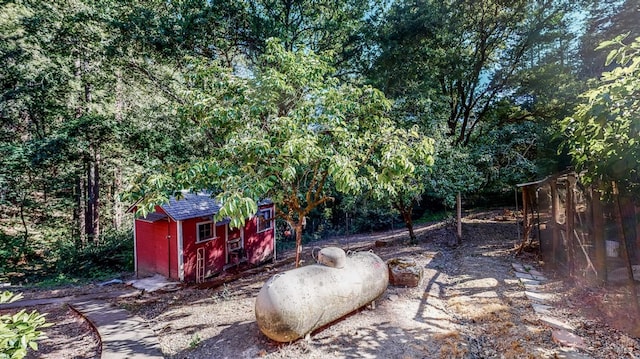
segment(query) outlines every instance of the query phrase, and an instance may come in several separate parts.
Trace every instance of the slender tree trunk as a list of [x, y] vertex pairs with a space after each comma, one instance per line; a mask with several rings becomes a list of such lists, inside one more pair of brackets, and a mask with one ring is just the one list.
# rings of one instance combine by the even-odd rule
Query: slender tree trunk
[[634, 207], [633, 216], [636, 222], [635, 229], [635, 248], [639, 250], [636, 251], [636, 261], [637, 259], [640, 263], [640, 221], [637, 220], [640, 215], [639, 207], [637, 207], [634, 202], [633, 207]]
[[25, 211], [26, 191], [23, 191], [20, 202], [20, 217], [24, 230], [24, 234], [23, 245], [26, 249], [27, 244], [28, 246], [28, 242], [29, 232], [27, 222], [26, 223]]
[[302, 221], [303, 220], [299, 219], [298, 220], [295, 224], [296, 246], [295, 266], [297, 269], [300, 265], [300, 258], [302, 250]]
[[117, 70], [115, 74], [116, 78], [115, 91], [115, 103], [114, 116], [117, 123], [121, 123], [123, 118], [124, 106], [123, 84], [122, 79], [122, 75], [120, 70]]
[[95, 158], [93, 173], [94, 178], [93, 183], [94, 187], [93, 192], [94, 197], [93, 202], [93, 228], [94, 242], [97, 244], [100, 240], [100, 177], [99, 173], [101, 161], [101, 154], [97, 151]]
[[462, 193], [458, 192], [456, 198], [457, 216], [456, 214], [457, 220], [457, 230], [456, 235], [458, 244], [461, 244], [462, 238], [462, 217], [461, 194]]
[[76, 220], [77, 239], [76, 246], [78, 248], [82, 247], [86, 242], [86, 238], [85, 223], [86, 225], [85, 217], [86, 213], [85, 208], [85, 197], [86, 197], [84, 181], [82, 177], [78, 175], [77, 179], [76, 192], [76, 205], [75, 212], [76, 212], [74, 216]]
[[402, 213], [403, 219], [406, 227], [407, 227], [409, 234], [411, 243], [415, 243], [417, 240], [416, 236], [414, 232], [414, 228], [412, 220], [412, 206], [408, 206], [410, 207], [405, 209]]
[[575, 218], [574, 219], [575, 211], [575, 200], [574, 196], [575, 180], [574, 176], [568, 175], [566, 183], [566, 192], [565, 215], [565, 221], [566, 247], [569, 258], [568, 259], [569, 270], [572, 277], [576, 275], [577, 264], [576, 245], [574, 238]]
[[86, 237], [88, 242], [93, 242], [94, 238], [94, 203], [93, 205], [94, 198], [94, 194], [93, 192], [95, 188], [93, 181], [94, 177], [93, 175], [94, 167], [92, 162], [88, 162], [85, 167], [86, 185], [86, 191], [87, 193], [85, 207], [85, 231]]
[[124, 209], [119, 196], [121, 190], [122, 184], [122, 172], [120, 167], [116, 166], [114, 170], [113, 191], [112, 189], [113, 201], [113, 212], [114, 210], [113, 219], [113, 226], [115, 230], [119, 230], [122, 226], [122, 222], [124, 215]]
[[[75, 110], [75, 117], [77, 118], [81, 117], [84, 113], [84, 97], [83, 97], [81, 92], [80, 91], [77, 95], [78, 103]], [[80, 83], [82, 82], [82, 62], [80, 58], [77, 58], [75, 61], [74, 72], [74, 76], [76, 80]]]
[[[115, 166], [113, 176], [112, 196], [113, 206], [113, 226], [115, 230], [119, 230], [122, 226], [122, 222], [124, 217], [124, 211], [123, 204], [121, 203], [119, 195], [122, 189], [122, 170], [119, 164]], [[123, 120], [125, 99], [123, 92], [123, 84], [121, 70], [116, 71], [115, 105], [114, 118], [119, 127]]]
[[595, 249], [595, 264], [597, 272], [597, 281], [604, 284], [607, 280], [606, 251], [606, 245], [604, 233], [604, 229], [603, 212], [600, 193], [599, 191], [592, 187], [591, 195], [592, 232]]
[[559, 264], [560, 260], [558, 257], [558, 253], [560, 253], [561, 246], [560, 239], [560, 227], [559, 218], [560, 220], [559, 201], [557, 187], [557, 180], [554, 178], [550, 183], [550, 191], [552, 199], [551, 202], [551, 209], [552, 219], [551, 223], [552, 239], [551, 258], [551, 262], [553, 266], [557, 268]]
[[416, 243], [417, 239], [415, 235], [413, 223], [412, 221], [413, 203], [410, 202], [409, 204], [405, 203], [401, 198], [398, 202], [393, 202], [393, 206], [401, 215], [404, 223], [409, 233], [410, 241], [412, 243]]
[[627, 240], [627, 247], [629, 250], [629, 255], [632, 261], [632, 264], [640, 264], [640, 251], [637, 250], [635, 246], [637, 236], [636, 231], [636, 217], [635, 206], [632, 199], [628, 195], [624, 195], [620, 200], [622, 215], [624, 221], [623, 223]]
[[99, 180], [99, 167], [100, 155], [96, 153], [95, 160], [87, 164], [87, 202], [85, 208], [86, 213], [85, 218], [86, 228], [86, 233], [88, 240], [97, 243], [99, 240], [100, 231], [99, 220], [100, 219], [99, 212], [100, 207], [99, 194], [100, 181]]

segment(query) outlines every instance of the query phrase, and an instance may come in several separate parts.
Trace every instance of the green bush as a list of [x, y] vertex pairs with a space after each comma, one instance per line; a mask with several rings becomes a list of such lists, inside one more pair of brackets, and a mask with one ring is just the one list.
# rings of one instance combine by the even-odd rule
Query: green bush
[[414, 220], [414, 224], [418, 224], [442, 221], [451, 217], [452, 217], [453, 214], [449, 212], [443, 210], [441, 211], [430, 211], [426, 210], [420, 218]]
[[103, 234], [99, 243], [88, 243], [80, 247], [70, 242], [59, 242], [57, 252], [57, 269], [58, 275], [62, 274], [66, 277], [97, 278], [117, 273], [133, 271], [133, 237], [131, 231], [111, 231]]
[[[38, 350], [37, 340], [44, 338], [43, 333], [38, 329], [50, 326], [50, 323], [46, 323], [44, 315], [34, 311], [27, 313], [24, 309], [13, 315], [5, 314], [0, 316], [0, 359], [20, 359], [26, 357], [28, 349]], [[6, 291], [0, 294], [0, 303], [7, 303], [15, 301], [21, 298], [21, 294], [14, 295], [13, 293]]]
[[16, 235], [9, 235], [0, 230], [0, 273], [4, 273], [15, 270], [21, 258], [22, 258], [29, 252], [29, 248], [26, 247], [24, 243], [24, 237]]

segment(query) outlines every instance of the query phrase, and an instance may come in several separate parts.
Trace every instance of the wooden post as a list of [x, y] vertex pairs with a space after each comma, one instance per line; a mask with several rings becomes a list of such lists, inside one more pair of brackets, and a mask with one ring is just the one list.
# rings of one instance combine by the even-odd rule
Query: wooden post
[[[517, 219], [518, 205], [518, 189], [516, 186], [515, 190], [514, 195], [515, 193], [515, 214], [516, 222], [517, 238], [515, 239], [520, 240], [520, 229], [519, 224]], [[523, 190], [524, 192], [524, 187]]]
[[628, 194], [620, 199], [621, 203], [621, 208], [623, 220], [623, 224], [625, 227], [625, 233], [627, 240], [627, 248], [629, 251], [629, 255], [633, 263], [640, 263], [640, 252], [636, 244], [637, 235], [636, 230], [637, 225], [636, 220], [636, 213], [634, 201], [632, 199]]
[[637, 257], [640, 258], [640, 221], [638, 221], [638, 217], [640, 216], [640, 207], [634, 205], [634, 218], [636, 222], [635, 233], [636, 234], [635, 241], [635, 245], [637, 250], [636, 253]]
[[559, 202], [557, 190], [557, 180], [554, 178], [549, 181], [550, 186], [551, 198], [552, 196], [551, 205], [551, 214], [552, 244], [551, 253], [550, 257], [554, 266], [557, 266], [558, 263], [557, 254], [560, 247], [559, 242], [560, 235], [559, 231], [559, 222], [558, 218], [559, 214], [558, 208], [559, 206]]
[[576, 253], [576, 244], [574, 239], [575, 219], [575, 202], [574, 193], [576, 178], [572, 175], [567, 175], [566, 188], [565, 222], [565, 226], [567, 243], [566, 242], [567, 249], [570, 275], [574, 276], [578, 265]]
[[597, 273], [597, 281], [601, 284], [607, 281], [606, 250], [606, 244], [604, 234], [604, 227], [603, 212], [601, 200], [601, 192], [593, 187], [591, 189], [591, 202], [592, 232], [595, 251], [595, 265]]
[[[529, 227], [529, 220], [527, 203], [528, 199], [528, 188], [523, 186], [522, 191], [522, 201], [523, 223], [523, 228], [524, 234], [528, 234], [527, 228]], [[524, 237], [522, 239], [524, 244], [524, 242], [529, 238]]]
[[628, 286], [631, 293], [631, 299], [636, 315], [640, 316], [640, 304], [638, 301], [638, 296], [632, 267], [630, 254], [627, 245], [625, 229], [623, 222], [622, 213], [619, 196], [619, 190], [615, 181], [612, 181], [612, 187], [616, 210], [616, 217], [619, 236], [621, 236], [621, 240], [620, 245], [624, 254], [628, 277]]

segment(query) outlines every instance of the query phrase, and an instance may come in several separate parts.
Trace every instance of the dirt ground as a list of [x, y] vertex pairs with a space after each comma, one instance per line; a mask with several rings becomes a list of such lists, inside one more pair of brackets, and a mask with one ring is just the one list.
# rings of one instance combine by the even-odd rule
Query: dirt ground
[[[513, 249], [518, 244], [515, 221], [503, 218], [497, 211], [467, 217], [463, 223], [463, 244], [456, 247], [449, 246], [454, 230], [443, 223], [419, 226], [417, 243], [410, 244], [405, 232], [399, 231], [341, 238], [314, 244], [305, 248], [303, 254], [306, 264], [312, 263], [311, 250], [315, 247], [335, 245], [347, 250], [371, 250], [384, 260], [401, 257], [414, 259], [424, 270], [424, 278], [416, 288], [389, 287], [377, 301], [375, 308], [366, 307], [312, 334], [310, 338], [288, 343], [277, 343], [263, 335], [256, 324], [254, 311], [255, 297], [265, 281], [275, 274], [292, 268], [291, 264], [283, 266], [266, 266], [264, 272], [248, 276], [214, 289], [185, 288], [175, 292], [146, 294], [138, 298], [113, 302], [146, 319], [158, 336], [163, 352], [167, 358], [563, 358], [571, 355], [552, 341], [550, 328], [539, 322], [511, 267], [513, 261], [538, 266], [534, 256], [526, 255], [515, 258]], [[600, 294], [575, 289], [562, 280], [551, 280], [548, 289], [557, 296], [557, 313], [577, 328], [575, 332], [585, 339], [586, 348], [580, 351], [594, 358], [640, 358], [640, 341], [615, 327], [602, 312], [603, 306], [593, 299]], [[49, 339], [42, 340], [39, 352], [31, 357], [60, 358], [99, 358], [97, 339], [91, 336], [91, 329], [64, 307], [37, 308], [49, 312], [49, 320], [57, 324], [46, 330]], [[387, 246], [377, 247], [373, 245], [376, 240], [389, 240]], [[292, 253], [281, 253], [280, 259]]]

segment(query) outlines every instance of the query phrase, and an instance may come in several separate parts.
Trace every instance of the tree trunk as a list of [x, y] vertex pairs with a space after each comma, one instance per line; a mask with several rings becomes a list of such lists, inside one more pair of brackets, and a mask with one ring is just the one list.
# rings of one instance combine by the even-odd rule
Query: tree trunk
[[409, 233], [410, 241], [412, 243], [416, 243], [417, 239], [415, 235], [413, 223], [412, 221], [413, 203], [406, 204], [401, 198], [398, 202], [393, 202], [393, 206], [401, 215], [404, 223]]
[[624, 195], [620, 200], [624, 228], [627, 241], [627, 248], [629, 251], [629, 255], [633, 264], [640, 264], [640, 251], [637, 250], [635, 245], [637, 236], [636, 231], [636, 215], [634, 202], [629, 195]]
[[593, 239], [595, 250], [595, 265], [597, 272], [597, 281], [604, 284], [607, 280], [606, 251], [606, 245], [604, 231], [603, 211], [601, 201], [601, 195], [599, 191], [592, 187], [591, 194], [591, 201], [592, 205], [591, 207]]
[[558, 253], [560, 253], [560, 230], [559, 217], [560, 219], [559, 206], [560, 206], [557, 188], [557, 183], [556, 179], [550, 180], [550, 191], [552, 199], [551, 202], [551, 210], [552, 218], [551, 222], [552, 240], [551, 256], [550, 257], [552, 265], [557, 268], [560, 260], [558, 257]]
[[[119, 195], [122, 190], [122, 169], [119, 163], [115, 166], [113, 176], [112, 196], [113, 206], [113, 226], [116, 231], [121, 229], [125, 210], [123, 205], [120, 200]], [[115, 109], [114, 114], [115, 120], [118, 125], [122, 124], [123, 119], [125, 99], [123, 92], [123, 87], [122, 74], [120, 70], [117, 70], [115, 74], [116, 75], [115, 102]]]
[[76, 205], [74, 211], [74, 216], [76, 223], [76, 227], [77, 235], [75, 236], [77, 239], [76, 244], [76, 248], [82, 247], [86, 241], [85, 228], [86, 221], [85, 220], [85, 196], [86, 198], [85, 190], [84, 181], [81, 176], [78, 176], [76, 182]]
[[124, 101], [125, 103], [123, 92], [123, 86], [122, 75], [120, 70], [116, 70], [115, 74], [116, 78], [115, 91], [115, 103], [114, 116], [117, 123], [121, 123], [123, 118], [124, 108]]
[[458, 192], [456, 198], [457, 216], [456, 214], [457, 220], [457, 230], [456, 235], [458, 245], [459, 244], [461, 244], [462, 238], [462, 219], [461, 198], [461, 194], [462, 193]]
[[295, 262], [295, 266], [297, 269], [300, 265], [300, 257], [302, 250], [302, 221], [303, 220], [299, 219], [298, 220], [295, 224], [294, 229], [295, 227], [296, 243], [296, 251]]
[[86, 187], [86, 191], [87, 195], [85, 199], [85, 233], [87, 242], [93, 242], [94, 238], [94, 204], [93, 206], [94, 195], [93, 191], [95, 188], [93, 184], [93, 172], [95, 168], [93, 167], [93, 163], [89, 162], [85, 164]]
[[407, 227], [409, 234], [411, 243], [415, 243], [417, 240], [416, 236], [414, 232], [414, 227], [412, 221], [412, 206], [408, 206], [410, 207], [405, 209], [402, 214], [405, 225]]
[[113, 203], [113, 226], [116, 231], [121, 229], [124, 216], [124, 208], [122, 203], [120, 200], [119, 195], [121, 191], [122, 183], [122, 172], [121, 167], [117, 166], [114, 170], [113, 191], [112, 189]]
[[[635, 229], [635, 249], [640, 249], [640, 221], [638, 221], [638, 217], [640, 216], [640, 207], [637, 207], [634, 202], [634, 210], [633, 215], [636, 222]], [[637, 250], [636, 254], [638, 258], [636, 258], [639, 262], [640, 264], [640, 250]]]
[[[96, 151], [93, 157], [93, 160], [87, 164], [87, 201], [85, 209], [86, 213], [85, 218], [87, 240], [95, 243], [99, 242], [100, 231], [99, 220], [100, 219], [99, 212], [100, 207], [99, 196], [99, 189], [100, 185], [99, 176], [100, 153]], [[92, 144], [89, 148], [90, 152], [94, 152]]]
[[566, 192], [565, 215], [565, 223], [566, 245], [568, 256], [569, 256], [568, 261], [570, 276], [575, 276], [578, 265], [577, 261], [578, 259], [576, 253], [576, 244], [574, 239], [575, 219], [575, 200], [574, 196], [575, 180], [574, 176], [568, 175], [566, 183]]
[[28, 244], [28, 241], [29, 233], [24, 211], [25, 209], [26, 195], [27, 191], [23, 191], [20, 202], [20, 217], [24, 230], [24, 236], [23, 245], [25, 249]]
[[93, 172], [94, 178], [93, 184], [94, 186], [93, 193], [94, 197], [93, 202], [93, 228], [94, 242], [97, 244], [100, 240], [100, 177], [99, 172], [101, 160], [101, 156], [99, 152], [97, 152], [95, 157], [94, 168]]

